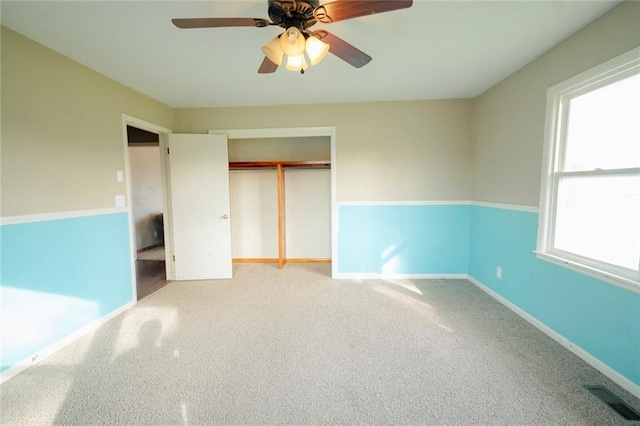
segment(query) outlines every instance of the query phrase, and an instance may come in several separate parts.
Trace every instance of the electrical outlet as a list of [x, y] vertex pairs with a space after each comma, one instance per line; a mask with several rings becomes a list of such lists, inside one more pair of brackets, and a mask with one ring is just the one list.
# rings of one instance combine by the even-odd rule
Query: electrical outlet
[[502, 268], [498, 266], [496, 270], [496, 276], [498, 279], [502, 279]]
[[153, 233], [154, 238], [157, 238], [158, 234], [157, 230], [154, 230]]

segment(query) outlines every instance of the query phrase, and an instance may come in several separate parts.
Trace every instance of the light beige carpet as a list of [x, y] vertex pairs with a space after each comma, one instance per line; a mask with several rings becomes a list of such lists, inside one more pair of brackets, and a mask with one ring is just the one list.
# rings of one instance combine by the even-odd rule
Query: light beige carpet
[[609, 380], [465, 280], [330, 280], [330, 265], [287, 265], [283, 271], [269, 265], [235, 264], [233, 280], [174, 282], [144, 299], [133, 308], [1, 386], [1, 425], [94, 424], [144, 425], [191, 424], [391, 424], [506, 425], [543, 424], [582, 425], [631, 424], [587, 392], [582, 385], [603, 383], [638, 409], [640, 403]]

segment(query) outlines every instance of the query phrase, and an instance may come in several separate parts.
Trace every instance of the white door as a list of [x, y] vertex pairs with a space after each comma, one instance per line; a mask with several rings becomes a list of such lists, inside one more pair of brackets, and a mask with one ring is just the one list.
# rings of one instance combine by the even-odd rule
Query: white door
[[227, 135], [169, 134], [169, 154], [173, 239], [175, 276], [176, 280], [185, 280], [231, 278], [232, 274], [230, 221], [229, 216], [229, 181]]

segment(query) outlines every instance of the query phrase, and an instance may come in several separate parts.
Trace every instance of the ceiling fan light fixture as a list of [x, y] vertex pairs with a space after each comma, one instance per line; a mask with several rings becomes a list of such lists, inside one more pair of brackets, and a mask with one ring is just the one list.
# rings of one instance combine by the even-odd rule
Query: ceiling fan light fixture
[[329, 51], [330, 46], [326, 43], [323, 42], [318, 38], [314, 36], [309, 36], [306, 41], [306, 46], [305, 50], [310, 60], [311, 65], [315, 65], [322, 61]]
[[305, 39], [303, 35], [298, 28], [294, 27], [289, 27], [280, 37], [280, 46], [286, 55], [291, 56], [298, 56], [304, 53], [306, 44]]
[[[267, 0], [269, 19], [241, 17], [214, 18], [179, 18], [170, 20], [175, 26], [182, 29], [236, 27], [252, 27], [261, 28], [273, 25], [286, 29], [281, 35], [261, 48], [265, 56], [257, 72], [263, 74], [273, 73], [284, 61], [284, 56], [289, 57], [286, 68], [297, 70], [303, 73], [308, 64], [315, 65], [322, 61], [329, 51], [335, 56], [356, 68], [360, 68], [370, 62], [372, 58], [368, 55], [340, 38], [324, 30], [313, 32], [307, 30], [318, 22], [327, 24], [373, 14], [384, 13], [411, 7], [414, 0], [300, 0]], [[319, 37], [311, 35], [316, 33]]]
[[284, 52], [281, 47], [280, 37], [278, 36], [273, 39], [266, 45], [261, 48], [266, 57], [272, 62], [277, 65], [280, 66], [282, 62]]
[[304, 53], [296, 56], [288, 56], [286, 67], [287, 70], [292, 71], [303, 71], [308, 68], [308, 64], [305, 58]]

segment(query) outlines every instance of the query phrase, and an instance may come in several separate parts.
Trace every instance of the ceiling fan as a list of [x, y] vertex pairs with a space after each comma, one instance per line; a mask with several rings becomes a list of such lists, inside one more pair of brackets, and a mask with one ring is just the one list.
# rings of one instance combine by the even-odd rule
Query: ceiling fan
[[177, 27], [182, 29], [228, 27], [256, 27], [260, 28], [274, 25], [282, 27], [286, 30], [261, 48], [265, 57], [257, 73], [273, 73], [286, 60], [286, 69], [304, 73], [310, 64], [316, 66], [329, 52], [358, 69], [370, 62], [372, 58], [368, 55], [340, 38], [324, 30], [311, 31], [310, 28], [319, 22], [326, 24], [373, 14], [388, 12], [411, 7], [413, 0], [334, 0], [321, 5], [319, 0], [268, 0], [268, 14], [270, 19], [237, 17], [233, 18], [182, 18], [172, 19], [172, 23]]

